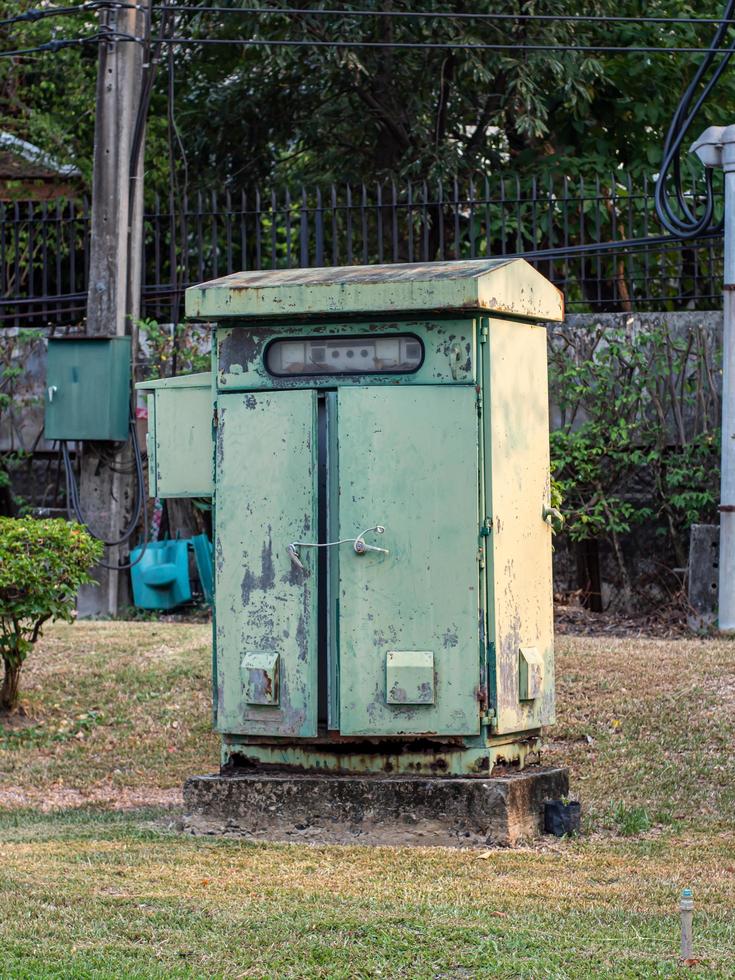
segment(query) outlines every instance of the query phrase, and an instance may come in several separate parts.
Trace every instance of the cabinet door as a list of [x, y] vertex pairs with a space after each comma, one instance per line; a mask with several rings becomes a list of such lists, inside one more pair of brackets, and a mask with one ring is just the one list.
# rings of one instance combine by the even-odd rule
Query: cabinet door
[[549, 501], [549, 426], [545, 327], [493, 320], [484, 353], [488, 392], [486, 474], [488, 514], [492, 519], [492, 532], [489, 538], [489, 633], [493, 646], [489, 664], [491, 704], [496, 708], [496, 733], [520, 732], [555, 722], [551, 527], [544, 521], [544, 507]]
[[387, 735], [408, 734], [471, 734], [479, 732], [479, 708], [476, 694], [479, 683], [478, 461], [478, 420], [475, 387], [445, 386], [340, 388], [338, 398], [339, 538], [352, 538], [373, 525], [385, 526], [384, 534], [366, 533], [365, 544], [388, 548], [389, 554], [370, 551], [358, 555], [349, 544], [340, 548], [338, 621], [340, 660], [340, 729], [343, 734]]
[[164, 498], [207, 497], [213, 494], [212, 460], [212, 414], [213, 410], [211, 386], [174, 386], [155, 390], [149, 397], [148, 453], [155, 479], [155, 495]]
[[217, 728], [226, 733], [310, 737], [316, 734], [317, 696], [317, 597], [315, 552], [309, 548], [302, 552], [303, 571], [290, 561], [287, 548], [291, 541], [316, 539], [317, 474], [315, 434], [316, 396], [311, 390], [228, 394], [219, 398], [216, 459], [215, 535]]

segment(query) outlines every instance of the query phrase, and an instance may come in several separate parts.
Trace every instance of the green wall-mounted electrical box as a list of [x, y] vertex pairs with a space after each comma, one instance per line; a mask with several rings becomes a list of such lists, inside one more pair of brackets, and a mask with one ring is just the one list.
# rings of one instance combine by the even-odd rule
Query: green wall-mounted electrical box
[[79, 440], [126, 441], [129, 433], [131, 369], [131, 337], [71, 337], [67, 338], [50, 338], [48, 344], [44, 435], [47, 440]]

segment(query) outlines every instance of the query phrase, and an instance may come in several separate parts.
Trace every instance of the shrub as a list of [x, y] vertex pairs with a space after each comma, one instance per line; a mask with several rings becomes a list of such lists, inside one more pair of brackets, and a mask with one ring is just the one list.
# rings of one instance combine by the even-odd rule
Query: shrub
[[103, 545], [92, 538], [83, 526], [61, 520], [48, 520], [0, 518], [0, 652], [4, 667], [4, 677], [0, 697], [0, 711], [9, 713], [18, 709], [20, 669], [47, 621], [55, 619], [71, 620], [76, 595], [80, 586], [92, 580], [88, 571], [102, 555]]
[[208, 328], [199, 324], [183, 323], [172, 325], [162, 325], [152, 318], [136, 321], [139, 332], [140, 344], [140, 359], [143, 364], [143, 372], [145, 379], [179, 375], [211, 370], [211, 337]]
[[689, 525], [716, 521], [719, 484], [719, 396], [715, 379], [719, 370], [719, 356], [705, 327], [696, 323], [677, 333], [664, 322], [648, 321], [617, 326], [592, 325], [586, 330], [567, 326], [557, 330], [550, 351], [550, 387], [561, 416], [559, 428], [551, 434], [552, 473], [565, 500], [566, 532], [572, 541], [604, 539], [610, 543], [624, 592], [631, 596], [634, 590], [624, 559], [622, 536], [645, 524], [653, 527], [678, 568], [687, 565]]
[[[5, 514], [15, 513], [22, 500], [13, 493], [11, 478], [12, 471], [29, 455], [29, 446], [23, 444], [21, 417], [38, 399], [30, 390], [26, 368], [30, 358], [36, 353], [43, 340], [43, 334], [36, 330], [0, 330], [0, 420], [13, 434], [13, 448], [0, 451], [0, 507]], [[20, 442], [16, 442], [16, 436], [20, 436]]]

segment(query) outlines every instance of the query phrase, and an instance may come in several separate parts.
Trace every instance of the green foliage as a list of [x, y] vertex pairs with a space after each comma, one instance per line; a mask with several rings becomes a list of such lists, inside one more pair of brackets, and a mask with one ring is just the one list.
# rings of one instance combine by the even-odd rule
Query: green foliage
[[137, 322], [137, 327], [141, 335], [142, 347], [144, 341], [146, 352], [140, 357], [145, 365], [143, 372], [143, 380], [208, 371], [211, 366], [211, 342], [208, 329], [197, 324], [189, 323], [179, 323], [173, 327], [163, 326], [153, 319], [145, 319]]
[[560, 481], [552, 475], [550, 483], [550, 507], [561, 510], [563, 503], [563, 490]]
[[652, 822], [646, 807], [641, 806], [627, 806], [621, 801], [616, 806], [612, 814], [614, 824], [622, 836], [633, 836], [651, 830]]
[[675, 337], [661, 321], [655, 326], [616, 328], [593, 326], [587, 331], [562, 329], [550, 355], [552, 393], [562, 415], [560, 428], [551, 435], [552, 471], [566, 504], [566, 531], [574, 541], [603, 537], [611, 542], [622, 569], [619, 536], [653, 520], [661, 535], [666, 536], [680, 566], [686, 562], [686, 533], [692, 523], [715, 520], [719, 477], [719, 399], [713, 379], [718, 370], [712, 340], [702, 328], [693, 328], [683, 336]]
[[[196, 188], [239, 188], [261, 181], [370, 181], [395, 175], [429, 180], [505, 170], [542, 178], [555, 173], [608, 175], [620, 166], [648, 172], [659, 165], [662, 134], [701, 56], [685, 53], [644, 56], [624, 50], [637, 45], [700, 46], [711, 38], [714, 27], [680, 24], [665, 30], [659, 25], [604, 20], [605, 15], [628, 16], [719, 17], [722, 0], [648, 0], [589, 0], [583, 13], [600, 21], [564, 22], [553, 15], [579, 14], [579, 3], [563, 0], [519, 4], [504, 0], [477, 0], [472, 14], [549, 14], [549, 20], [447, 19], [439, 14], [468, 12], [458, 0], [425, 0], [423, 18], [379, 17], [380, 5], [356, 0], [325, 17], [317, 14], [254, 13], [179, 11], [173, 33], [200, 41], [236, 39], [377, 42], [418, 46], [399, 48], [274, 47], [195, 43], [173, 50], [174, 118], [186, 159], [174, 137], [175, 153], [169, 147], [166, 62], [159, 66], [147, 128], [146, 189], [167, 193], [170, 159], [175, 161], [181, 191], [196, 176]], [[98, 46], [89, 44], [44, 54], [0, 60], [0, 107], [4, 128], [35, 143], [65, 162], [76, 162], [90, 182]], [[99, 26], [94, 10], [0, 28], [0, 49], [25, 48], [56, 38], [92, 35]], [[726, 72], [697, 120], [701, 128], [734, 114], [735, 76]], [[0, 19], [38, 6], [37, 0], [0, 0]], [[596, 44], [623, 48], [620, 53], [579, 53], [570, 47]], [[444, 41], [459, 45], [506, 44], [506, 51], [440, 47]], [[377, 16], [357, 16], [354, 11], [373, 7]], [[523, 44], [549, 46], [552, 50], [523, 49]], [[392, 9], [411, 12], [411, 4], [401, 3]], [[154, 12], [154, 36], [161, 23]]]
[[[654, 25], [605, 21], [605, 15], [641, 15], [639, 0], [596, 0], [585, 5], [584, 14], [602, 18], [597, 22], [577, 23], [554, 19], [553, 15], [580, 14], [579, 5], [567, 0], [518, 5], [507, 0], [482, 0], [472, 5], [472, 13], [487, 17], [451, 20], [430, 14], [467, 13], [467, 7], [452, 0], [428, 0], [422, 7], [429, 15], [419, 18], [357, 17], [350, 8], [366, 8], [365, 3], [341, 5], [340, 16], [302, 15], [297, 35], [292, 16], [266, 13], [256, 18], [217, 14], [184, 16], [181, 27], [190, 37], [242, 38], [243, 22], [260, 38], [277, 41], [292, 38], [438, 45], [432, 48], [272, 48], [193, 45], [187, 73], [179, 82], [179, 122], [189, 158], [189, 168], [214, 187], [222, 183], [216, 161], [225, 161], [228, 184], [245, 172], [255, 179], [339, 180], [358, 181], [397, 175], [432, 180], [453, 175], [497, 172], [501, 168], [542, 178], [551, 173], [608, 175], [621, 164], [647, 170], [660, 161], [660, 141], [681, 93], [697, 64], [696, 55], [674, 54], [643, 57], [627, 53], [581, 53], [570, 50], [573, 45], [629, 46], [701, 43], [704, 31], [685, 25], [664, 34]], [[723, 77], [717, 99], [702, 112], [703, 127], [735, 99], [735, 80]], [[692, 15], [692, 3], [653, 0], [645, 5], [645, 14]], [[486, 15], [521, 13], [551, 14], [546, 21], [498, 20]], [[720, 15], [721, 0], [702, 0], [694, 12], [700, 17]], [[441, 48], [443, 39], [459, 45], [506, 44], [508, 50]], [[549, 46], [551, 50], [523, 50], [523, 45]]]
[[[93, 143], [95, 84], [97, 61], [97, 45], [89, 44], [51, 53], [15, 58], [0, 58], [0, 113], [2, 117], [2, 129], [37, 145], [62, 163], [74, 162], [88, 179], [91, 175], [91, 150]], [[54, 38], [77, 37], [93, 33], [96, 28], [96, 17], [81, 13], [29, 23], [18, 23], [0, 29], [0, 48], [5, 50], [32, 47]], [[0, 0], [0, 19], [9, 18], [40, 6], [36, 0]]]
[[[0, 421], [7, 424], [10, 431], [14, 433], [13, 419], [15, 412], [20, 411], [34, 399], [25, 394], [23, 378], [26, 363], [29, 357], [42, 340], [42, 332], [35, 330], [21, 330], [0, 331]], [[16, 446], [0, 453], [0, 488], [10, 493], [10, 473], [27, 455], [24, 446]], [[14, 497], [14, 504], [20, 502]]]
[[103, 545], [92, 538], [83, 526], [61, 520], [47, 520], [0, 518], [0, 652], [5, 668], [5, 683], [0, 699], [0, 708], [11, 710], [16, 706], [18, 672], [40, 634], [43, 624], [52, 619], [71, 620], [76, 595], [80, 586], [92, 580], [87, 572], [102, 555]]

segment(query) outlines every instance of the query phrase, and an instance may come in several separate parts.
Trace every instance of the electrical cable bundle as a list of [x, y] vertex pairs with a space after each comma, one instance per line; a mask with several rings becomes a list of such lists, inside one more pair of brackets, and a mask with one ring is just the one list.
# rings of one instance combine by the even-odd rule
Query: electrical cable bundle
[[138, 441], [135, 419], [131, 416], [129, 423], [136, 476], [136, 489], [135, 504], [131, 518], [119, 539], [111, 541], [100, 537], [91, 530], [82, 512], [79, 496], [79, 488], [70, 455], [67, 441], [62, 439], [61, 448], [65, 473], [67, 493], [67, 509], [70, 517], [86, 527], [92, 537], [109, 547], [117, 547], [129, 541], [134, 533], [142, 515], [143, 523], [143, 546], [140, 554], [134, 562], [117, 565], [111, 565], [104, 562], [98, 563], [107, 569], [122, 570], [131, 568], [141, 560], [146, 549], [148, 536], [148, 517], [145, 502], [145, 483], [142, 457]]
[[17, 23], [32, 23], [46, 18], [78, 14], [83, 12], [90, 11], [94, 12], [105, 9], [136, 9], [138, 4], [119, 0], [86, 0], [86, 2], [66, 7], [49, 6], [31, 9], [22, 13], [0, 20], [0, 27], [11, 26]]
[[[11, 27], [16, 24], [32, 23], [49, 18], [67, 16], [87, 12], [100, 12], [106, 10], [137, 9], [137, 4], [123, 0], [88, 0], [74, 6], [59, 7], [51, 6], [31, 9], [0, 21], [0, 28]], [[14, 50], [0, 50], [0, 58], [14, 58], [38, 53], [49, 52], [55, 53], [66, 48], [104, 41], [137, 41], [141, 39], [110, 30], [101, 29], [94, 33], [86, 36], [70, 38], [53, 38], [34, 47]]]
[[[711, 168], [705, 168], [705, 203], [703, 213], [699, 217], [687, 201], [682, 182], [680, 151], [682, 144], [694, 119], [727, 66], [735, 50], [735, 37], [725, 49], [721, 49], [735, 10], [735, 0], [727, 0], [721, 20], [706, 54], [686, 90], [675, 113], [664, 141], [663, 159], [655, 189], [655, 201], [657, 214], [663, 226], [672, 234], [682, 238], [694, 238], [708, 232], [722, 231], [724, 218], [713, 223], [715, 201], [713, 187], [713, 172]], [[695, 101], [695, 94], [704, 76], [718, 55], [721, 59]], [[673, 178], [673, 191], [678, 210], [673, 207], [667, 185], [670, 173]]]

